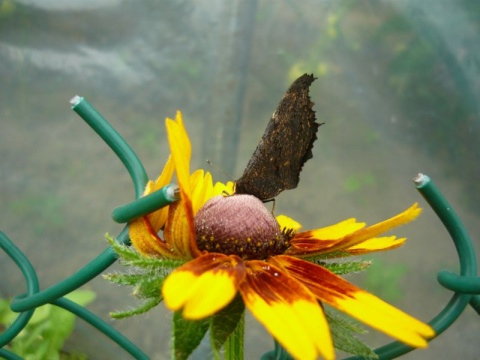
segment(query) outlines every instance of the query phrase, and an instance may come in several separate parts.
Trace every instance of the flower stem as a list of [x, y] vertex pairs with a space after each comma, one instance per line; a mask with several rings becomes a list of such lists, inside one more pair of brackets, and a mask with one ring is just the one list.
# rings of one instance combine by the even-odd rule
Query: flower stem
[[225, 348], [225, 360], [244, 360], [244, 339], [245, 317], [245, 313], [243, 313], [240, 320], [237, 325], [234, 331], [228, 338], [225, 343], [224, 350]]

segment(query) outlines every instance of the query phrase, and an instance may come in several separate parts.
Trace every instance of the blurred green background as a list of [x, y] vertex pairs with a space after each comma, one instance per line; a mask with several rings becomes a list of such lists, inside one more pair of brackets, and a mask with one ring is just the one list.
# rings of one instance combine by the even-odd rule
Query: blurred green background
[[[275, 211], [295, 217], [307, 229], [328, 225], [352, 216], [372, 224], [419, 202], [426, 210], [417, 221], [395, 232], [410, 239], [402, 249], [372, 257], [378, 263], [364, 275], [348, 278], [426, 322], [438, 312], [451, 296], [435, 282], [438, 269], [458, 270], [454, 247], [442, 225], [416, 191], [411, 180], [419, 171], [430, 175], [455, 207], [479, 248], [480, 108], [480, 3], [466, 0], [369, 0], [357, 1], [339, 0], [273, 1], [261, 0], [167, 1], [87, 0], [80, 2], [20, 0], [0, 0], [0, 227], [32, 260], [44, 289], [79, 269], [107, 246], [104, 233], [117, 234], [122, 227], [111, 220], [111, 209], [133, 199], [133, 189], [126, 171], [105, 144], [70, 110], [68, 100], [77, 94], [85, 97], [107, 118], [135, 149], [152, 179], [158, 175], [168, 155], [163, 119], [181, 109], [193, 146], [192, 168], [208, 168], [218, 181], [240, 177], [280, 98], [294, 78], [307, 71], [319, 77], [310, 90], [319, 122], [326, 122], [319, 130], [313, 158], [305, 165], [298, 188], [279, 195]], [[477, 358], [480, 324], [473, 310], [468, 309], [459, 321], [432, 343], [429, 349], [408, 354], [404, 359]], [[144, 349], [154, 359], [168, 359], [170, 315], [162, 305], [145, 315], [112, 323]], [[91, 359], [130, 358], [115, 345], [79, 320], [67, 347], [88, 354]], [[85, 286], [98, 294], [90, 308], [107, 320], [109, 311], [126, 308], [136, 300], [127, 291], [99, 278]], [[0, 253], [0, 298], [15, 296], [25, 291], [22, 275], [5, 255]], [[271, 340], [254, 320], [247, 319], [247, 359], [254, 359], [273, 347]], [[383, 345], [388, 339], [372, 331], [369, 340], [372, 345]], [[207, 158], [224, 172], [206, 165]]]

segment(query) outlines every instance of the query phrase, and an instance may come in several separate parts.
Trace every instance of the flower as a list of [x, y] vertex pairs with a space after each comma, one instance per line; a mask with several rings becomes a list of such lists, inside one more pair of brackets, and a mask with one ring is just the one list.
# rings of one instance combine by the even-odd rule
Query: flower
[[[162, 173], [155, 182], [149, 182], [145, 190], [146, 195], [169, 183], [175, 170], [181, 195], [180, 201], [130, 223], [130, 237], [133, 245], [143, 256], [186, 260], [185, 264], [174, 270], [163, 282], [162, 293], [167, 308], [182, 312], [184, 319], [197, 320], [211, 316], [227, 306], [239, 292], [246, 307], [253, 315], [292, 356], [298, 359], [316, 359], [319, 355], [329, 360], [335, 357], [333, 342], [321, 303], [327, 304], [380, 331], [413, 347], [427, 347], [427, 339], [435, 335], [431, 327], [348, 282], [325, 267], [311, 260], [321, 258], [331, 258], [391, 249], [401, 246], [405, 241], [394, 236], [377, 237], [386, 231], [415, 219], [422, 210], [415, 204], [398, 215], [371, 226], [349, 219], [328, 227], [300, 232], [300, 224], [285, 216], [274, 217], [257, 198], [249, 195], [224, 196], [224, 192], [233, 194], [234, 184], [213, 183], [211, 175], [200, 169], [190, 174], [191, 145], [179, 111], [175, 120], [167, 119], [166, 124], [171, 154]], [[163, 240], [157, 233], [163, 229]]]

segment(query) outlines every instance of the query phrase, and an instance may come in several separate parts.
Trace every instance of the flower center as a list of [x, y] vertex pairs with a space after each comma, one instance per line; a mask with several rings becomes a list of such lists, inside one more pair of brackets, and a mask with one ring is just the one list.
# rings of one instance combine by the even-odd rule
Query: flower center
[[232, 196], [216, 196], [207, 201], [195, 216], [195, 230], [197, 243], [199, 250], [205, 250], [211, 252], [217, 252], [229, 255], [235, 254], [244, 259], [265, 259], [272, 256], [284, 253], [288, 247], [290, 238], [289, 232], [282, 232], [276, 220], [259, 199], [250, 195], [234, 195]]

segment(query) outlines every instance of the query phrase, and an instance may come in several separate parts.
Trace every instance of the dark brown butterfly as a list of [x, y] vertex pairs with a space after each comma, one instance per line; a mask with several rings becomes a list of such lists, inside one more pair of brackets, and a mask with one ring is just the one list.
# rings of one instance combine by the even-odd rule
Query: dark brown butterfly
[[284, 190], [296, 188], [299, 181], [299, 175], [305, 162], [313, 156], [312, 151], [313, 143], [317, 139], [316, 133], [320, 124], [316, 123], [315, 113], [312, 108], [314, 104], [311, 100], [309, 94], [309, 87], [316, 78], [312, 75], [304, 74], [292, 83], [280, 102], [265, 131], [242, 176], [236, 181], [235, 194], [250, 194], [262, 200], [272, 199]]

